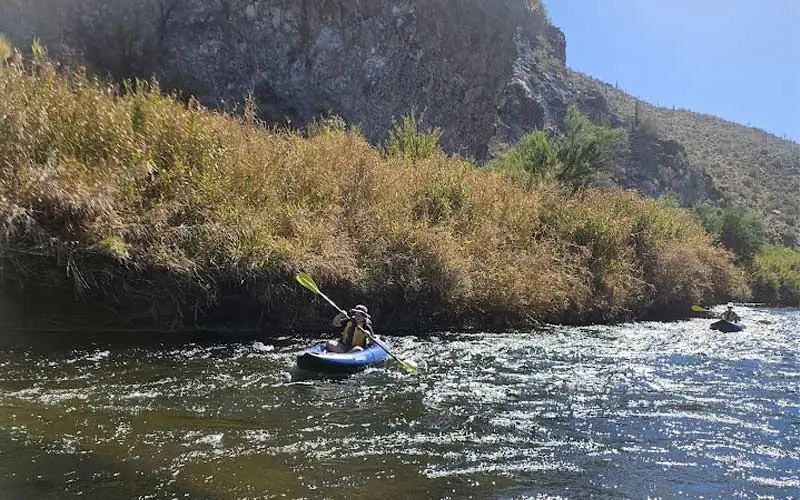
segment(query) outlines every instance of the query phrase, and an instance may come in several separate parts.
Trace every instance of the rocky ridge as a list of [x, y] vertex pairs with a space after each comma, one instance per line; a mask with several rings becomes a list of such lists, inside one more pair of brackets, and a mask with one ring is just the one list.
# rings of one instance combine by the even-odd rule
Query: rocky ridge
[[[415, 0], [391, 1], [329, 0], [67, 0], [45, 10], [47, 0], [12, 0], [0, 9], [0, 28], [23, 47], [35, 33], [58, 56], [80, 60], [117, 78], [157, 76], [162, 85], [196, 97], [205, 105], [230, 109], [241, 105], [249, 96], [264, 120], [300, 127], [320, 116], [335, 114], [358, 126], [372, 142], [381, 142], [396, 117], [416, 112], [424, 126], [441, 126], [443, 149], [483, 162], [510, 146], [531, 130], [560, 127], [569, 104], [575, 104], [594, 121], [630, 129], [630, 148], [620, 156], [615, 176], [620, 185], [635, 188], [652, 197], [675, 193], [684, 205], [717, 200], [731, 194], [713, 166], [705, 163], [697, 148], [686, 150], [687, 139], [661, 130], [634, 126], [629, 108], [612, 88], [566, 69], [566, 41], [562, 32], [550, 23], [539, 0]], [[783, 240], [793, 243], [798, 221], [790, 218], [779, 227]], [[768, 209], [769, 185], [753, 200], [743, 200], [753, 208]]]

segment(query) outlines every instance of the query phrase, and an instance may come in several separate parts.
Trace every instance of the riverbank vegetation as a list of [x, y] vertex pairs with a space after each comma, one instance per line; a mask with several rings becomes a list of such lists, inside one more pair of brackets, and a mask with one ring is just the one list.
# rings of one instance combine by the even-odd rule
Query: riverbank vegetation
[[755, 256], [752, 268], [752, 275], [754, 299], [761, 302], [794, 306], [800, 306], [800, 251], [783, 247], [766, 245], [760, 253]]
[[800, 251], [785, 247], [768, 244], [763, 217], [754, 212], [750, 212], [740, 207], [730, 206], [719, 208], [704, 203], [694, 207], [695, 213], [708, 232], [712, 235], [717, 243], [733, 252], [739, 265], [748, 271], [754, 301], [778, 305], [800, 306]]
[[364, 301], [383, 328], [494, 326], [523, 326], [539, 321], [571, 322], [616, 321], [651, 314], [684, 313], [692, 305], [747, 297], [744, 274], [734, 266], [731, 253], [717, 246], [692, 214], [657, 200], [644, 199], [631, 191], [581, 188], [572, 183], [526, 182], [430, 149], [423, 140], [424, 155], [395, 134], [393, 146], [378, 150], [339, 120], [319, 121], [305, 133], [267, 128], [256, 120], [251, 106], [238, 115], [211, 112], [193, 102], [162, 95], [156, 83], [138, 81], [116, 87], [56, 66], [39, 50], [31, 62], [14, 53], [0, 69], [0, 215], [0, 256], [5, 297], [32, 291], [74, 295], [96, 310], [110, 310], [122, 320], [138, 324], [179, 325], [217, 321], [299, 328], [319, 325], [319, 313], [330, 313], [291, 279], [298, 270], [308, 271], [326, 292], [342, 304]]

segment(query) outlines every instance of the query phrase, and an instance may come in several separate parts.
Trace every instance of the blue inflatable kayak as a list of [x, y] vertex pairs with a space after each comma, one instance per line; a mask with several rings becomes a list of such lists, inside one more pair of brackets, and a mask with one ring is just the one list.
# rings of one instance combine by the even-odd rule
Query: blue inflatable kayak
[[745, 329], [744, 323], [738, 322], [731, 322], [724, 320], [720, 320], [715, 322], [710, 325], [710, 329], [724, 332], [728, 333], [741, 331]]
[[297, 356], [297, 364], [298, 368], [309, 371], [327, 373], [350, 373], [362, 370], [370, 366], [381, 364], [387, 360], [388, 354], [384, 349], [376, 345], [371, 346], [363, 350], [345, 353], [334, 353], [325, 351], [325, 344], [321, 343], [309, 347]]

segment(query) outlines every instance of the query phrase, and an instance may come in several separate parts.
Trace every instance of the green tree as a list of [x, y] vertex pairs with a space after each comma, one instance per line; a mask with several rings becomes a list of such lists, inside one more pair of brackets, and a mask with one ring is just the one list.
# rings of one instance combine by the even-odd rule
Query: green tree
[[708, 203], [702, 203], [693, 207], [694, 214], [696, 215], [707, 232], [718, 238], [722, 231], [722, 218], [720, 209], [717, 207]]
[[593, 123], [573, 105], [568, 110], [564, 124], [564, 134], [556, 140], [556, 155], [562, 165], [562, 169], [558, 176], [559, 181], [577, 188], [589, 186], [602, 180], [603, 175], [607, 175], [613, 163], [614, 153], [626, 139], [626, 133], [621, 129], [615, 129]]
[[401, 122], [394, 121], [384, 146], [385, 152], [389, 157], [401, 157], [411, 159], [418, 159], [430, 157], [442, 151], [439, 142], [441, 134], [441, 129], [436, 127], [421, 131], [419, 123], [415, 115], [403, 115]]
[[754, 298], [758, 301], [795, 306], [800, 306], [800, 251], [794, 249], [769, 245], [765, 245], [763, 249], [754, 258], [752, 268]]
[[741, 207], [729, 206], [722, 210], [721, 241], [724, 246], [734, 252], [742, 263], [750, 264], [755, 256], [762, 248], [766, 241], [766, 236], [763, 218], [758, 214], [747, 211]]
[[558, 175], [562, 168], [550, 139], [544, 131], [535, 131], [523, 136], [518, 145], [510, 150], [490, 164], [490, 168], [508, 172], [523, 173], [527, 174], [528, 180], [535, 184], [542, 182], [551, 182], [557, 180]]
[[555, 181], [570, 186], [575, 189], [603, 184], [607, 181], [609, 171], [613, 163], [614, 154], [625, 141], [627, 136], [623, 130], [594, 124], [573, 105], [568, 110], [564, 125], [564, 133], [559, 135], [549, 135], [542, 131], [535, 131], [525, 135], [517, 146], [506, 152], [490, 164], [491, 168], [512, 173], [526, 172], [531, 183]]

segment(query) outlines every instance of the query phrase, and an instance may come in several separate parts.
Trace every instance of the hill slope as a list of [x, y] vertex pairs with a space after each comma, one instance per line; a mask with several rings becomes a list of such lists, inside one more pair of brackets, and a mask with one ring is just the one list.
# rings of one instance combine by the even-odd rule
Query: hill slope
[[620, 115], [629, 124], [635, 124], [638, 106], [638, 121], [642, 127], [662, 139], [678, 141], [686, 150], [688, 162], [712, 176], [714, 186], [726, 198], [735, 203], [765, 214], [768, 223], [781, 243], [790, 246], [797, 246], [800, 240], [800, 144], [777, 137], [760, 129], [746, 126], [716, 117], [683, 109], [675, 109], [653, 106], [619, 90], [608, 84], [579, 73], [570, 71], [568, 76], [579, 85], [601, 92], [612, 110]]
[[532, 129], [560, 128], [568, 105], [575, 104], [594, 120], [630, 129], [630, 147], [614, 173], [619, 183], [653, 197], [675, 193], [683, 205], [728, 199], [765, 214], [776, 241], [795, 246], [800, 242], [800, 215], [796, 195], [800, 180], [798, 145], [751, 128], [683, 110], [670, 110], [640, 103], [640, 126], [635, 126], [636, 99], [601, 82], [566, 69], [566, 41], [562, 32], [551, 24], [540, 2], [528, 0], [411, 0], [406, 2], [341, 0], [311, 1], [267, 0], [252, 2], [231, 0], [61, 0], [56, 8], [48, 8], [49, 0], [14, 0], [0, 4], [0, 27], [20, 46], [28, 46], [33, 36], [39, 36], [55, 55], [87, 62], [91, 68], [118, 78], [156, 74], [163, 85], [197, 97], [205, 105], [229, 109], [251, 97], [263, 119], [301, 127], [320, 115], [335, 114], [360, 127], [372, 143], [384, 140], [394, 118], [415, 111], [425, 126], [440, 126], [444, 150], [472, 157], [479, 163], [505, 150]]

